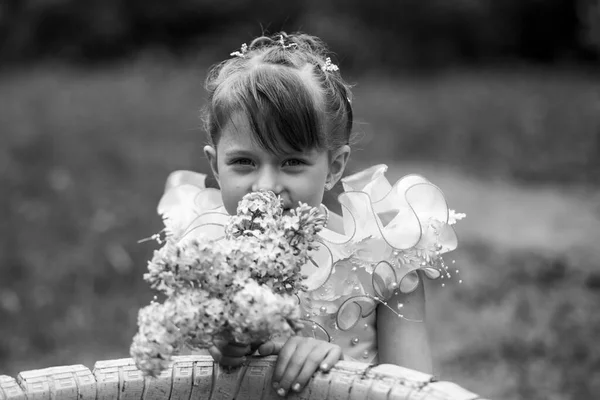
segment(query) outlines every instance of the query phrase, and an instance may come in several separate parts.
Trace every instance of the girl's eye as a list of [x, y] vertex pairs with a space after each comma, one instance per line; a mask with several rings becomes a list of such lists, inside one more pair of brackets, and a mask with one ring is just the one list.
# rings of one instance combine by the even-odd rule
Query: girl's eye
[[240, 165], [249, 166], [253, 165], [253, 163], [251, 159], [245, 158], [239, 158], [241, 159], [237, 159], [233, 160], [232, 164], [236, 165]]
[[288, 166], [292, 167], [299, 166], [305, 164], [302, 160], [296, 159], [288, 159], [290, 160], [286, 160], [283, 164], [283, 166]]

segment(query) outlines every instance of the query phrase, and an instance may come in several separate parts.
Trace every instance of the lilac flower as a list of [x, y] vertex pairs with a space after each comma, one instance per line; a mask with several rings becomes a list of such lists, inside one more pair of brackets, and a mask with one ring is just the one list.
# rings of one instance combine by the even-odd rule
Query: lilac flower
[[225, 238], [217, 241], [205, 237], [181, 238], [177, 240], [167, 240], [162, 248], [155, 251], [144, 278], [152, 288], [161, 292], [167, 297], [163, 304], [154, 302], [140, 310], [138, 318], [139, 329], [133, 340], [130, 352], [140, 370], [149, 375], [155, 376], [168, 367], [171, 357], [183, 347], [202, 348], [210, 346], [215, 338], [247, 343], [265, 341], [272, 335], [291, 336], [301, 328], [296, 293], [303, 288], [301, 268], [308, 260], [309, 252], [314, 249], [316, 234], [324, 227], [325, 219], [318, 210], [303, 203], [288, 215], [283, 215], [283, 202], [272, 192], [255, 192], [247, 195], [240, 201], [236, 215], [231, 217], [225, 229]]

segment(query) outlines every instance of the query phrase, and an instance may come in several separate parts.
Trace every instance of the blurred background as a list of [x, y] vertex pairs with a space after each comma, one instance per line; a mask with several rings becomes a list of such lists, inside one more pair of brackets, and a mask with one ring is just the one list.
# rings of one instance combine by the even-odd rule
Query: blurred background
[[[81, 363], [91, 368], [96, 360], [127, 357], [139, 309], [153, 298], [142, 277], [156, 243], [136, 243], [163, 228], [155, 209], [168, 173], [177, 168], [208, 172], [202, 151], [205, 140], [198, 115], [205, 98], [203, 83], [207, 68], [264, 31], [301, 30], [321, 37], [329, 44], [346, 79], [354, 85], [357, 141], [352, 157], [351, 172], [374, 163], [388, 163], [390, 181], [409, 173], [421, 173], [443, 189], [451, 207], [469, 216], [456, 226], [461, 247], [448, 258], [456, 261], [463, 282], [428, 282], [428, 314], [437, 375], [492, 399], [596, 399], [600, 394], [600, 246], [600, 2], [596, 0], [314, 0], [286, 2], [263, 0], [1, 0], [0, 13], [0, 374], [17, 375], [19, 371]], [[335, 199], [326, 201], [335, 210]]]

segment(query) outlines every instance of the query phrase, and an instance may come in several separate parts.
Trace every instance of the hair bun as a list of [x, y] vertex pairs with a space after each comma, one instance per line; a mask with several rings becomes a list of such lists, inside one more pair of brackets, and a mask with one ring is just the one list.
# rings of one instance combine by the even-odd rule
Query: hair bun
[[289, 34], [283, 31], [282, 31], [270, 36], [264, 35], [256, 38], [250, 43], [249, 48], [251, 51], [265, 47], [272, 47], [281, 46], [285, 48], [291, 44], [295, 44], [297, 48], [310, 53], [319, 58], [324, 59], [328, 51], [327, 47], [323, 41], [317, 37], [299, 32]]

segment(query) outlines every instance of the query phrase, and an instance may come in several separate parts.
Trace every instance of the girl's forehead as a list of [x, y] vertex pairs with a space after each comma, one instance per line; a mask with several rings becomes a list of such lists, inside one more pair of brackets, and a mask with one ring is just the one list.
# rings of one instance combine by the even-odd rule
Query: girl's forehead
[[258, 141], [254, 138], [254, 134], [247, 117], [242, 112], [234, 112], [231, 116], [225, 126], [221, 130], [219, 137], [219, 145], [234, 146], [245, 147], [260, 148]]
[[254, 135], [248, 124], [234, 124], [230, 122], [220, 132], [218, 146], [226, 150], [232, 148], [250, 150], [263, 150], [257, 140], [253, 137]]

